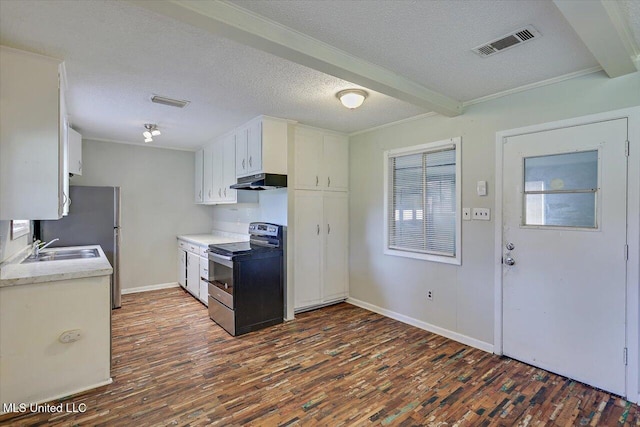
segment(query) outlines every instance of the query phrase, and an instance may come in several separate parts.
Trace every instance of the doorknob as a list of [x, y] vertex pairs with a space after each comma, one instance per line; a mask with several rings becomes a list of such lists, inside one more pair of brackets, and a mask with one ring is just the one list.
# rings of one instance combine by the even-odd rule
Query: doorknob
[[515, 264], [515, 260], [511, 257], [506, 257], [504, 262], [505, 262], [506, 265], [513, 266]]
[[512, 243], [510, 242], [506, 244], [506, 249], [509, 250], [513, 250], [515, 247], [516, 246]]

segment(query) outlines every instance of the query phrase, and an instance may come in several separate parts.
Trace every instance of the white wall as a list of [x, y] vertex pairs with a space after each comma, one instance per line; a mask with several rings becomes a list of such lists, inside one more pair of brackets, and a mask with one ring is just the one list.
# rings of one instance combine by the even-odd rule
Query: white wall
[[[350, 137], [350, 297], [364, 302], [489, 344], [493, 344], [494, 296], [494, 225], [493, 221], [462, 221], [462, 267], [405, 258], [383, 255], [383, 151], [461, 136], [462, 140], [462, 207], [482, 207], [494, 209], [495, 135], [497, 131], [640, 105], [640, 72], [611, 80], [601, 72], [507, 96], [468, 107], [463, 115], [452, 118], [437, 115], [395, 125]], [[488, 197], [477, 197], [475, 187], [478, 180], [488, 180]], [[427, 301], [426, 293], [429, 289], [434, 291], [433, 301]]]
[[71, 185], [108, 186], [121, 186], [121, 222], [122, 228], [120, 277], [123, 289], [127, 289], [164, 283], [177, 282], [177, 235], [207, 233], [212, 229], [213, 208], [194, 204], [194, 152], [83, 140], [83, 175], [71, 178]]
[[8, 221], [0, 221], [0, 262], [1, 262], [9, 258], [24, 248], [31, 243], [32, 228], [29, 234], [18, 238], [15, 240], [11, 240], [11, 221], [7, 220]]
[[283, 225], [287, 225], [287, 188], [274, 190], [258, 191], [258, 203], [242, 203], [230, 205], [217, 205], [213, 207], [213, 229], [230, 232], [247, 234], [248, 230], [248, 226], [250, 222], [258, 221], [267, 222]]

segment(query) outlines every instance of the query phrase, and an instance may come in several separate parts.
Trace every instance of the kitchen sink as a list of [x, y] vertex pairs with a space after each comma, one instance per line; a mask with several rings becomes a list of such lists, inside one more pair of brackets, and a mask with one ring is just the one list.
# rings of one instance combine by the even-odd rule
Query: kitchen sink
[[33, 255], [26, 258], [22, 263], [28, 263], [49, 261], [68, 260], [92, 258], [96, 258], [99, 257], [98, 249], [52, 249], [40, 252], [37, 256]]

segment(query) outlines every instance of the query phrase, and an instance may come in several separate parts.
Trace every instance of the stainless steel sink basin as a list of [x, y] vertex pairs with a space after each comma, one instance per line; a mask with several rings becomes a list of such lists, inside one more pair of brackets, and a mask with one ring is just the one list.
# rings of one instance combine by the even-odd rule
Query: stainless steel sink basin
[[69, 260], [99, 257], [98, 249], [59, 249], [61, 250], [54, 249], [43, 251], [37, 256], [32, 255], [25, 259], [22, 263], [28, 263], [48, 261]]

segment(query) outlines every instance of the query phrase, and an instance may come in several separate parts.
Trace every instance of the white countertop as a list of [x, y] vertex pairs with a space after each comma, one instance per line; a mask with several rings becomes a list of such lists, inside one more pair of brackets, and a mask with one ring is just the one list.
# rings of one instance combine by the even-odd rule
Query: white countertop
[[201, 246], [207, 246], [210, 244], [218, 244], [231, 243], [243, 241], [249, 241], [249, 236], [241, 234], [218, 232], [213, 233], [215, 234], [204, 234], [182, 235], [177, 236], [177, 240], [181, 240]]
[[[56, 250], [65, 249], [98, 249], [100, 257], [68, 260], [45, 261], [21, 264], [24, 259], [31, 253], [28, 247], [0, 266], [0, 287], [30, 284], [107, 275], [112, 274], [113, 270], [103, 251], [99, 245], [90, 245], [88, 246], [81, 246], [58, 248], [51, 248]], [[46, 253], [47, 249], [41, 252]]]

